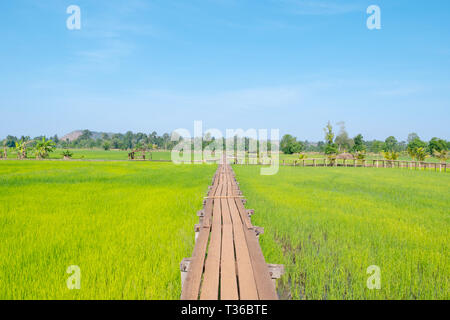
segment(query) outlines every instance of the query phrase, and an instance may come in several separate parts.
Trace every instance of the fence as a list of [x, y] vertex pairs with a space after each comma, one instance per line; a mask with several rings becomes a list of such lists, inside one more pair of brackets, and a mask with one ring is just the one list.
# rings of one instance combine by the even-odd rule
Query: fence
[[[388, 168], [396, 168], [418, 170], [432, 170], [442, 172], [446, 172], [448, 163], [414, 161], [398, 160], [383, 160], [377, 159], [369, 160], [347, 159], [342, 159], [330, 160], [326, 158], [318, 158], [316, 159], [283, 160], [279, 160], [281, 166], [291, 166], [314, 167], [365, 167]], [[272, 160], [261, 161], [260, 159], [253, 158], [245, 159], [238, 159], [234, 158], [234, 164], [253, 165], [271, 165]]]

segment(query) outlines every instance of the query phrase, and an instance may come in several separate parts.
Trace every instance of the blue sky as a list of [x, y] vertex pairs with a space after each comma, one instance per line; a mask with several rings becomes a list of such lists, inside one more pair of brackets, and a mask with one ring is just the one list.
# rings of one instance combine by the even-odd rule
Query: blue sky
[[[361, 132], [366, 139], [384, 139], [391, 134], [404, 141], [408, 133], [417, 132], [424, 140], [436, 136], [449, 139], [450, 81], [450, 1], [356, 0], [352, 1], [324, 0], [148, 0], [44, 0], [6, 0], [0, 2], [0, 113], [0, 139], [8, 135], [62, 135], [76, 129], [112, 132], [139, 131], [164, 133], [179, 128], [193, 129], [193, 120], [203, 120], [204, 129], [249, 128], [279, 128], [282, 134], [287, 133], [312, 141], [323, 140], [323, 128], [329, 119], [333, 124], [343, 120], [351, 137]], [[66, 8], [73, 3], [81, 8], [81, 30], [67, 30], [66, 25]], [[375, 4], [381, 8], [381, 30], [367, 30], [367, 6]]]

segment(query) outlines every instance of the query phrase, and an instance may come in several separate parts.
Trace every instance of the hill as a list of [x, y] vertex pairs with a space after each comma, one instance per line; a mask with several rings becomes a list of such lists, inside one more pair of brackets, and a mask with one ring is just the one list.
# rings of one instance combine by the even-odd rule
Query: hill
[[[63, 136], [63, 137], [59, 139], [63, 141], [67, 141], [71, 142], [77, 139], [83, 134], [83, 130], [75, 130]], [[92, 139], [96, 140], [97, 139], [102, 138], [103, 134], [107, 134], [108, 136], [112, 136], [113, 134], [114, 133], [97, 132], [91, 131], [92, 135]]]

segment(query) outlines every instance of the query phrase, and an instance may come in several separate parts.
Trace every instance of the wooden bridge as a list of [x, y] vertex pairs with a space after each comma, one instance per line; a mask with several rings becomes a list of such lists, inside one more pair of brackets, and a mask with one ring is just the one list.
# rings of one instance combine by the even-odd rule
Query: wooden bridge
[[266, 263], [260, 247], [258, 238], [263, 229], [252, 225], [250, 218], [254, 210], [246, 210], [244, 206], [245, 201], [235, 179], [234, 172], [229, 164], [224, 163], [219, 165], [208, 193], [204, 201], [204, 209], [199, 212], [200, 223], [195, 226], [196, 242], [191, 258], [183, 259], [180, 266], [182, 283], [181, 300], [239, 300], [273, 300], [278, 299], [275, 283], [275, 279], [279, 278], [284, 271], [283, 266], [279, 265], [270, 265]]

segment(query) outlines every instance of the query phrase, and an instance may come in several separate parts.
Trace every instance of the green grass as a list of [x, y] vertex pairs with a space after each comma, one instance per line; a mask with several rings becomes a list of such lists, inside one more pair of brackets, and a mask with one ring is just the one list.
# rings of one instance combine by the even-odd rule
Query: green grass
[[[128, 160], [128, 155], [129, 151], [125, 150], [110, 150], [106, 151], [102, 149], [69, 149], [73, 154], [73, 160]], [[151, 151], [151, 160], [171, 160], [171, 151], [158, 151]], [[294, 160], [301, 161], [298, 154], [285, 154], [281, 153], [279, 156], [280, 161], [286, 161], [286, 163], [293, 163]], [[326, 155], [318, 153], [307, 153], [306, 164], [312, 164], [312, 159], [324, 159]], [[49, 154], [49, 159], [63, 159], [62, 153], [65, 149], [57, 149]], [[371, 164], [370, 160], [376, 160], [374, 159], [384, 160], [383, 155], [379, 154], [369, 154], [366, 158], [369, 164]], [[8, 149], [8, 159], [17, 159], [17, 153], [12, 149]], [[440, 160], [433, 157], [427, 157], [424, 162], [438, 163]], [[406, 161], [413, 161], [410, 157], [402, 154], [399, 158], [399, 160]], [[29, 150], [28, 155], [28, 159], [35, 159], [35, 156], [33, 152]], [[150, 160], [150, 153], [146, 152], [146, 160]], [[136, 159], [141, 159], [141, 153], [136, 153]], [[338, 160], [338, 163], [342, 164], [344, 160]], [[347, 164], [352, 163], [352, 161], [347, 161]], [[450, 164], [450, 159], [446, 162]], [[216, 156], [220, 157], [219, 154]], [[248, 154], [246, 156], [248, 159]]]
[[[278, 283], [278, 289], [282, 298], [304, 299], [449, 299], [450, 259], [450, 228], [449, 199], [450, 176], [444, 173], [368, 168], [324, 168], [282, 167], [276, 176], [261, 176], [257, 166], [234, 166], [241, 189], [248, 200], [247, 207], [256, 209], [252, 220], [253, 224], [265, 227], [265, 233], [259, 238], [267, 262], [284, 264], [287, 272]], [[381, 267], [381, 290], [370, 290], [365, 286], [369, 275], [365, 272], [370, 264]]]
[[[179, 265], [182, 258], [191, 256], [194, 242], [193, 226], [198, 220], [195, 212], [202, 207], [202, 201], [216, 166], [200, 165], [178, 166], [168, 163], [132, 162], [65, 162], [43, 161], [0, 161], [0, 299], [178, 299], [181, 291]], [[66, 272], [69, 265], [78, 265], [81, 269], [81, 290], [69, 290], [65, 284], [69, 276]]]
[[[69, 149], [73, 154], [72, 159], [81, 160], [79, 159], [92, 160], [128, 160], [128, 153], [131, 151], [121, 150], [110, 150], [106, 151], [102, 149]], [[171, 151], [151, 151], [151, 160], [171, 160]], [[62, 153], [65, 149], [57, 149], [50, 153], [49, 154], [49, 159], [63, 159]], [[17, 154], [14, 150], [10, 149], [8, 152], [8, 158], [13, 159], [17, 159]], [[28, 159], [35, 159], [34, 152], [28, 152]], [[150, 153], [146, 151], [146, 159], [149, 160], [150, 158]], [[137, 153], [137, 158], [140, 158], [141, 153]]]
[[[281, 161], [283, 160], [291, 162], [296, 160], [301, 161], [299, 158], [299, 154], [285, 154], [281, 153], [279, 157]], [[323, 159], [327, 157], [323, 154], [317, 153], [306, 153], [307, 158], [306, 159], [307, 163], [312, 163], [312, 159]], [[383, 154], [369, 154], [365, 157], [367, 161], [374, 160], [384, 160]], [[401, 154], [398, 160], [401, 161], [415, 161], [409, 155]], [[438, 163], [442, 161], [437, 158], [428, 156], [424, 162]], [[337, 161], [340, 163], [343, 163], [342, 159]], [[346, 162], [348, 163], [352, 163], [352, 160]], [[450, 159], [445, 162], [449, 163]]]

